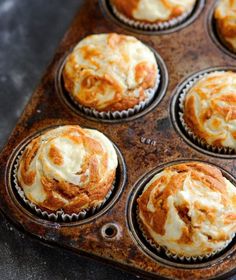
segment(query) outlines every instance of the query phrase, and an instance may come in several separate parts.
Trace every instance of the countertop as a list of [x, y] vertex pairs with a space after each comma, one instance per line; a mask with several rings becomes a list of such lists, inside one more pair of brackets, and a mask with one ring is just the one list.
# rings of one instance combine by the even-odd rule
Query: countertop
[[[79, 0], [36, 0], [0, 0], [0, 96], [1, 100], [0, 105], [0, 150], [6, 142], [9, 135], [27, 102], [37, 85], [47, 65], [51, 61], [54, 52], [74, 15], [83, 1]], [[20, 280], [25, 279], [38, 280], [42, 279], [44, 280], [51, 279], [55, 280], [68, 279], [101, 280], [137, 279], [135, 276], [124, 273], [121, 271], [89, 259], [80, 257], [72, 253], [60, 249], [47, 247], [39, 243], [27, 235], [18, 231], [0, 214], [0, 280]]]

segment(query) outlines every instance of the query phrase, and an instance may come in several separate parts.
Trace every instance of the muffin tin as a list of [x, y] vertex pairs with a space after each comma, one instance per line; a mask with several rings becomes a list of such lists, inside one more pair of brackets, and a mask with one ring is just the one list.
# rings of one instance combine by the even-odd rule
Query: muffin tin
[[208, 31], [214, 43], [224, 52], [233, 58], [236, 59], [236, 54], [229, 50], [227, 46], [225, 46], [225, 45], [220, 38], [220, 37], [218, 34], [216, 26], [216, 21], [214, 18], [214, 12], [216, 5], [217, 7], [218, 0], [217, 2], [216, 0], [214, 5], [210, 11], [208, 17]]
[[[218, 166], [226, 177], [235, 183], [236, 169], [235, 155], [223, 155], [212, 152], [208, 153], [190, 143], [178, 128], [174, 114], [177, 109], [176, 105], [173, 101], [189, 76], [201, 73], [204, 69], [218, 67], [225, 69], [234, 69], [236, 62], [233, 56], [224, 51], [211, 39], [212, 35], [209, 26], [212, 22], [210, 18], [215, 4], [214, 0], [203, 1], [199, 0], [197, 4], [202, 8], [194, 12], [191, 22], [186, 21], [184, 25], [163, 34], [148, 32], [126, 28], [112, 19], [107, 13], [103, 13], [106, 1], [102, 0], [87, 0], [75, 18], [58, 48], [54, 57], [38, 87], [25, 109], [0, 156], [0, 208], [8, 218], [20, 228], [47, 243], [66, 248], [83, 255], [97, 258], [105, 262], [112, 263], [131, 272], [148, 277], [179, 279], [224, 279], [236, 273], [236, 245], [235, 238], [222, 253], [206, 261], [188, 262], [183, 262], [170, 259], [163, 255], [158, 253], [146, 243], [141, 236], [135, 220], [135, 201], [144, 184], [157, 172], [174, 161], [198, 160]], [[54, 221], [40, 216], [24, 205], [14, 189], [13, 169], [18, 156], [30, 139], [46, 129], [64, 124], [78, 124], [83, 127], [94, 128], [106, 134], [115, 145], [119, 160], [119, 165], [115, 189], [111, 197], [101, 210], [79, 221]], [[152, 104], [142, 112], [127, 119], [116, 121], [102, 121], [88, 116], [80, 112], [69, 101], [64, 92], [60, 77], [62, 67], [65, 57], [70, 51], [81, 39], [90, 34], [116, 32], [135, 36], [152, 48], [158, 53], [157, 57], [162, 66], [162, 91], [158, 93]], [[169, 75], [169, 83], [167, 88], [167, 79]]]

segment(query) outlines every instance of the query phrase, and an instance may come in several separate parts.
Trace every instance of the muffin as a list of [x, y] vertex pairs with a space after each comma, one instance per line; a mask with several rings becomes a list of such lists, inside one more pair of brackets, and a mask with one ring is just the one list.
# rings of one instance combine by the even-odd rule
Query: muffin
[[170, 166], [154, 176], [152, 180], [147, 184], [142, 194], [138, 199], [138, 218], [140, 226], [147, 241], [159, 248], [163, 248], [169, 256], [173, 256], [181, 258], [197, 258], [208, 257], [220, 251], [227, 246], [235, 234], [236, 230], [236, 189], [229, 180], [226, 179], [218, 168], [203, 163], [195, 162], [189, 162]]
[[137, 39], [133, 37], [113, 33], [107, 34], [92, 35], [87, 37], [80, 42], [78, 44], [67, 58], [63, 72], [64, 84], [67, 91], [74, 101], [78, 104], [82, 106], [98, 112], [110, 112], [123, 111], [131, 109], [143, 102], [148, 102], [153, 97], [158, 81], [158, 68], [155, 57], [152, 51]]
[[[132, 25], [137, 26], [137, 23], [143, 23], [144, 25], [140, 25], [139, 27], [145, 27], [145, 24], [148, 26], [150, 26], [150, 24], [158, 26], [158, 24], [165, 23], [166, 27], [174, 25], [178, 23], [187, 17], [192, 11], [196, 3], [196, 0], [186, 0], [182, 1], [178, 0], [177, 1], [169, 0], [165, 1], [161, 0], [135, 0], [131, 1], [121, 0], [110, 0], [112, 8], [115, 14], [123, 21]], [[174, 22], [170, 22], [174, 20]]]
[[188, 91], [183, 102], [183, 119], [187, 126], [185, 127], [188, 132], [193, 132], [196, 137], [211, 146], [227, 149], [236, 149], [236, 73], [229, 71], [224, 72], [215, 72], [208, 74], [202, 78], [199, 79]]
[[236, 0], [220, 0], [217, 5], [215, 11], [214, 16], [216, 23], [217, 30], [220, 38], [224, 44], [230, 48], [235, 54], [236, 52]]
[[28, 144], [19, 160], [17, 173], [18, 185], [22, 189], [27, 200], [37, 206], [43, 211], [50, 213], [62, 210], [66, 214], [78, 213], [99, 207], [104, 201], [112, 189], [117, 167], [117, 156], [113, 145], [108, 138], [96, 130], [88, 129], [83, 129], [76, 125], [66, 125], [48, 131], [34, 139]]

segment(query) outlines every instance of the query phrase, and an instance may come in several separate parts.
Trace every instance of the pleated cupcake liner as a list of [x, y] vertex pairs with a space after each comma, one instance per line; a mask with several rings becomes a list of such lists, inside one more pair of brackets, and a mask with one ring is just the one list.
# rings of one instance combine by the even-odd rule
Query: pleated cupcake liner
[[167, 30], [175, 27], [184, 22], [190, 15], [193, 11], [194, 7], [188, 11], [179, 16], [169, 20], [161, 22], [155, 23], [149, 23], [138, 20], [131, 19], [127, 17], [123, 14], [118, 11], [116, 7], [111, 4], [111, 7], [114, 14], [120, 21], [127, 25], [136, 29], [147, 31], [158, 31]]
[[205, 255], [193, 256], [188, 257], [186, 256], [176, 254], [172, 252], [165, 246], [158, 245], [152, 238], [148, 237], [144, 228], [141, 220], [139, 216], [139, 211], [137, 207], [136, 216], [137, 222], [140, 230], [142, 234], [145, 239], [157, 252], [157, 253], [161, 253], [162, 250], [170, 260], [180, 261], [195, 262], [200, 261], [204, 261], [212, 257], [213, 257], [223, 251], [232, 241], [235, 236], [235, 234], [232, 235], [229, 240], [224, 243], [221, 247], [214, 251]]
[[208, 260], [208, 259], [213, 257], [223, 251], [232, 241], [235, 235], [231, 238], [231, 239], [224, 243], [224, 245], [216, 250], [212, 252], [205, 255], [194, 256], [190, 257], [183, 256], [175, 254], [166, 249], [165, 254], [170, 258], [175, 259], [173, 260], [178, 260], [192, 262], [203, 261]]
[[187, 83], [180, 94], [177, 102], [179, 107], [178, 117], [182, 126], [182, 127], [192, 141], [192, 142], [196, 144], [200, 147], [208, 151], [216, 153], [228, 155], [232, 155], [236, 153], [236, 150], [232, 148], [228, 147], [221, 147], [212, 145], [207, 143], [205, 139], [201, 138], [195, 134], [192, 130], [187, 124], [184, 119], [184, 104], [186, 96], [193, 86], [199, 81], [210, 74], [217, 73], [223, 73], [226, 71], [214, 71], [206, 73], [205, 73], [198, 76], [193, 79]]
[[153, 100], [155, 96], [155, 94], [158, 89], [160, 84], [161, 76], [159, 68], [158, 67], [157, 74], [157, 75], [154, 88], [152, 88], [145, 90], [146, 95], [147, 95], [146, 99], [142, 101], [138, 104], [133, 107], [134, 108], [129, 108], [128, 110], [116, 111], [110, 111], [106, 112], [102, 111], [98, 111], [94, 109], [89, 108], [82, 105], [70, 94], [69, 95], [72, 101], [79, 109], [81, 111], [87, 115], [90, 116], [100, 119], [108, 120], [117, 119], [122, 119], [127, 118], [134, 115], [138, 113], [147, 107]]
[[89, 216], [94, 214], [100, 210], [101, 208], [107, 201], [111, 195], [114, 189], [115, 185], [115, 180], [113, 183], [111, 188], [102, 202], [95, 206], [91, 208], [87, 209], [85, 209], [77, 213], [68, 214], [63, 211], [64, 210], [59, 210], [55, 212], [48, 212], [45, 210], [40, 209], [40, 207], [35, 204], [28, 199], [25, 194], [23, 190], [20, 186], [18, 182], [17, 174], [19, 166], [20, 160], [24, 151], [24, 150], [20, 152], [20, 153], [16, 159], [16, 163], [14, 165], [13, 173], [13, 177], [14, 187], [23, 203], [27, 206], [29, 206], [34, 213], [43, 218], [52, 221], [58, 221], [60, 220], [64, 222], [69, 222], [82, 220]]
[[163, 248], [163, 247], [157, 244], [152, 240], [154, 239], [152, 239], [146, 235], [146, 232], [143, 226], [143, 224], [139, 216], [139, 211], [137, 206], [136, 213], [136, 221], [137, 219], [138, 226], [143, 236], [148, 243], [159, 253], [161, 253], [161, 251]]

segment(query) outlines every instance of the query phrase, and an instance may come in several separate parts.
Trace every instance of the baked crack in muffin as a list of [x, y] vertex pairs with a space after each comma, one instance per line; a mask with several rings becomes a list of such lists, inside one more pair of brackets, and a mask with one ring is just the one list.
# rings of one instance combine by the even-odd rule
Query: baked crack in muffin
[[214, 15], [216, 21], [217, 29], [219, 36], [223, 43], [227, 46], [235, 53], [236, 53], [236, 0], [220, 0], [216, 7]]
[[38, 206], [42, 211], [53, 212], [61, 210], [68, 214], [77, 213], [86, 210], [86, 211], [100, 206], [112, 190], [113, 182], [115, 178], [117, 165], [118, 164], [116, 152], [110, 140], [99, 131], [90, 129], [83, 129], [76, 125], [66, 125], [47, 131], [30, 142], [25, 149], [19, 161], [17, 174], [18, 182], [28, 200]]
[[219, 169], [210, 165], [198, 162], [188, 162], [180, 164], [172, 165], [154, 176], [152, 180], [146, 185], [142, 194], [138, 199], [138, 218], [141, 229], [148, 242], [153, 243], [158, 247], [162, 247], [169, 255], [188, 258], [208, 257], [220, 251], [227, 246], [235, 234], [236, 230], [236, 188], [231, 182], [224, 177]]
[[128, 110], [133, 108], [143, 102], [150, 102], [159, 83], [158, 68], [154, 54], [150, 49], [134, 37], [112, 33], [110, 34], [101, 34], [89, 36], [80, 41], [68, 57], [63, 71], [63, 75], [65, 87], [74, 102], [93, 111], [104, 112], [111, 112]]

